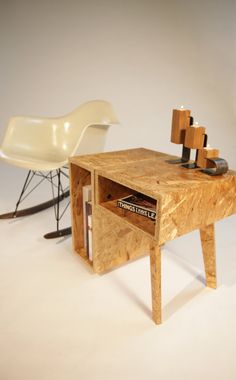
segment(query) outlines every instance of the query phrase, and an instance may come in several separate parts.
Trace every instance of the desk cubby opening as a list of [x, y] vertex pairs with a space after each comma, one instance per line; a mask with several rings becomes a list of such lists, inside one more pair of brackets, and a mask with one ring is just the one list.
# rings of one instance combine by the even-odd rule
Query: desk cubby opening
[[73, 238], [73, 244], [75, 250], [86, 263], [92, 266], [93, 264], [88, 258], [87, 251], [84, 242], [84, 222], [83, 199], [83, 187], [87, 185], [91, 185], [92, 180], [91, 179], [91, 172], [75, 164], [71, 163], [70, 166], [70, 178], [71, 180], [70, 189], [72, 216], [73, 221], [72, 225], [73, 233], [72, 232]]
[[[147, 217], [117, 206], [117, 202], [118, 200], [127, 196], [140, 194], [146, 196], [128, 187], [122, 185], [107, 178], [98, 175], [98, 198], [97, 203], [101, 206], [115, 214], [120, 217], [124, 220], [133, 225], [153, 236], [155, 235], [155, 230], [156, 220], [153, 220]], [[154, 198], [150, 198], [155, 208], [157, 214], [157, 202]]]

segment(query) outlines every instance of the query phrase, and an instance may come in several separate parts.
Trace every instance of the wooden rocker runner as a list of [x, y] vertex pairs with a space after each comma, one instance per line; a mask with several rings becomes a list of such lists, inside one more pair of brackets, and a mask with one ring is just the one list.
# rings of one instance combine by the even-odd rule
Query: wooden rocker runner
[[[60, 208], [60, 202], [69, 196], [69, 188], [68, 184], [64, 187], [62, 183], [62, 177], [68, 181], [68, 158], [77, 154], [79, 155], [100, 152], [104, 149], [105, 138], [108, 127], [112, 124], [119, 124], [115, 115], [111, 103], [101, 100], [95, 100], [83, 104], [76, 109], [71, 113], [61, 117], [56, 118], [14, 117], [10, 119], [0, 150], [0, 159], [12, 165], [27, 169], [28, 173], [19, 198], [16, 204], [14, 211], [0, 215], [0, 219], [15, 218], [33, 214], [54, 206], [55, 217], [56, 221], [56, 230], [45, 235], [44, 238], [53, 238], [67, 235], [71, 233], [71, 227], [60, 229], [59, 223], [69, 205], [69, 202], [61, 213]], [[51, 183], [53, 198], [43, 203], [27, 208], [18, 210], [20, 205], [43, 181], [47, 181]], [[32, 181], [37, 177], [41, 178], [35, 186]]]

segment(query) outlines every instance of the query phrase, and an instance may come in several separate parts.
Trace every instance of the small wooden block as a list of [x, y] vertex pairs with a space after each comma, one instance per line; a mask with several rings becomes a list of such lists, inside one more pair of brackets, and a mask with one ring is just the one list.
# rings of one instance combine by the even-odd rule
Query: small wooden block
[[203, 148], [204, 142], [204, 136], [206, 128], [204, 127], [198, 127], [192, 126], [186, 130], [184, 145], [185, 147], [193, 149], [199, 149]]
[[184, 144], [185, 135], [186, 127], [187, 129], [190, 125], [190, 115], [191, 111], [190, 110], [180, 109], [175, 109], [173, 110], [172, 119], [172, 123], [171, 142], [173, 143], [180, 144]]
[[208, 148], [198, 149], [197, 165], [198, 167], [205, 168], [210, 168], [214, 167], [214, 164], [208, 161], [207, 158], [215, 158], [219, 157], [219, 151], [218, 149]]

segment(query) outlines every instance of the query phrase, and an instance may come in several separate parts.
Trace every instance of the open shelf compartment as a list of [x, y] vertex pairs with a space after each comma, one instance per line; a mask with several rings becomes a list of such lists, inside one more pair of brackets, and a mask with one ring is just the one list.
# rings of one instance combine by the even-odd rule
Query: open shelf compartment
[[[146, 195], [137, 192], [129, 188], [102, 176], [98, 175], [98, 196], [97, 203], [101, 206], [115, 214], [120, 217], [124, 220], [152, 236], [156, 235], [155, 234], [155, 230], [156, 220], [153, 220], [147, 217], [133, 212], [119, 207], [117, 205], [118, 200], [127, 196], [140, 194], [144, 196]], [[155, 207], [157, 216], [158, 218], [157, 209], [157, 199], [150, 198]]]

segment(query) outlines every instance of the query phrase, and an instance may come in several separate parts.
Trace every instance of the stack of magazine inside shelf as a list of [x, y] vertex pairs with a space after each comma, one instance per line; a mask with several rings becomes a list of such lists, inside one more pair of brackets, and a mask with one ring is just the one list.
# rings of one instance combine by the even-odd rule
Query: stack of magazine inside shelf
[[87, 186], [83, 186], [82, 192], [83, 200], [83, 214], [84, 234], [84, 248], [87, 254], [88, 259], [91, 261], [93, 260], [92, 249], [92, 209], [91, 194], [92, 192], [91, 185], [85, 185]]
[[138, 193], [136, 194], [132, 194], [128, 196], [121, 198], [117, 200], [117, 205], [118, 207], [128, 211], [142, 216], [152, 220], [153, 221], [157, 220], [156, 219], [156, 200], [153, 199], [143, 194]]

